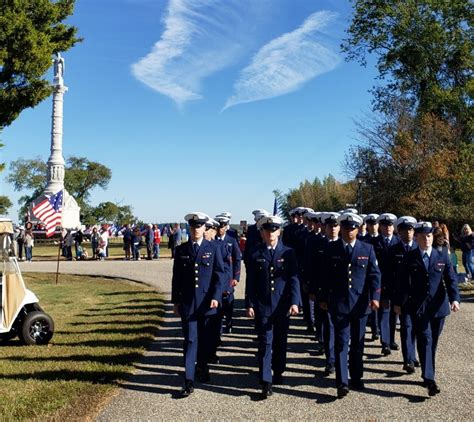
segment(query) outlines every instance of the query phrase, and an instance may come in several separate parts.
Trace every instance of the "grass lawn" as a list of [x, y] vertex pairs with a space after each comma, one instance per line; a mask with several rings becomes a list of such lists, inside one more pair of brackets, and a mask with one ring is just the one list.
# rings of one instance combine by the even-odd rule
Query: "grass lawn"
[[96, 277], [61, 275], [59, 285], [54, 285], [54, 274], [29, 273], [23, 275], [27, 285], [40, 299], [40, 303], [44, 310], [51, 315], [55, 323], [55, 333], [49, 346], [22, 346], [17, 339], [0, 346], [0, 420], [25, 420], [50, 418], [56, 420], [83, 419], [95, 412], [99, 405], [134, 368], [133, 363], [139, 359], [156, 332], [164, 312], [162, 296], [147, 286], [118, 279], [103, 279]]

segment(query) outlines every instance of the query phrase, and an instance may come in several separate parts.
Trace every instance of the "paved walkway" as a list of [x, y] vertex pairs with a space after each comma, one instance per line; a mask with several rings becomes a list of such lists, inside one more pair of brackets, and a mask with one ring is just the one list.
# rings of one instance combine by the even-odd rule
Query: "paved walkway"
[[[219, 354], [222, 363], [211, 368], [211, 384], [197, 386], [195, 393], [187, 399], [176, 399], [176, 393], [181, 386], [183, 370], [182, 365], [181, 337], [179, 321], [173, 316], [171, 303], [166, 303], [166, 315], [159, 335], [140, 363], [136, 364], [136, 372], [97, 417], [97, 421], [188, 420], [246, 419], [271, 420], [302, 419], [353, 420], [472, 420], [474, 412], [472, 396], [474, 390], [473, 339], [474, 296], [466, 298], [459, 313], [449, 316], [438, 351], [437, 376], [442, 393], [434, 398], [428, 398], [425, 388], [419, 386], [420, 374], [408, 376], [401, 369], [401, 352], [394, 352], [391, 356], [381, 357], [379, 344], [367, 342], [365, 362], [366, 391], [352, 392], [342, 400], [335, 400], [335, 377], [324, 378], [323, 373], [324, 363], [322, 357], [312, 354], [313, 342], [303, 329], [300, 317], [293, 319], [289, 339], [288, 370], [285, 374], [286, 385], [274, 387], [274, 397], [264, 401], [258, 399], [254, 334], [248, 320], [244, 318], [242, 306], [243, 285], [238, 288], [238, 298], [234, 333], [225, 336]], [[172, 260], [149, 262], [61, 262], [60, 273], [91, 274], [122, 277], [151, 284], [169, 296]], [[55, 264], [50, 262], [21, 263], [22, 271], [55, 271]]]

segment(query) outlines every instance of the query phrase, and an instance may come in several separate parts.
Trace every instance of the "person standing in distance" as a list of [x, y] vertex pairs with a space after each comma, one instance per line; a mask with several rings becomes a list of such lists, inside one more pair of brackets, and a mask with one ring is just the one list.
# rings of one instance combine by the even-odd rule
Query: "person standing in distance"
[[258, 336], [258, 350], [259, 376], [262, 387], [262, 397], [266, 398], [272, 395], [272, 384], [281, 384], [283, 380], [282, 375], [286, 368], [287, 339], [290, 315], [298, 315], [301, 300], [299, 282], [297, 276], [297, 264], [294, 250], [283, 245], [279, 240], [282, 219], [277, 216], [262, 217], [258, 222], [258, 227], [261, 232], [264, 243], [257, 247], [251, 255], [248, 262], [248, 271], [245, 296], [246, 300], [247, 316], [255, 319]]
[[415, 234], [418, 248], [410, 251], [406, 254], [403, 264], [403, 270], [400, 275], [394, 297], [394, 309], [397, 314], [407, 312], [411, 317], [416, 339], [422, 372], [423, 384], [427, 388], [429, 396], [433, 396], [441, 392], [435, 380], [435, 360], [438, 341], [442, 331], [446, 317], [451, 311], [456, 312], [460, 309], [460, 298], [457, 280], [446, 248], [439, 249], [433, 248], [433, 228], [430, 222], [420, 222], [415, 225]]
[[[341, 214], [337, 219], [340, 226], [341, 239], [328, 243], [325, 249], [324, 266], [320, 305], [323, 310], [328, 310], [334, 326], [337, 398], [342, 398], [349, 393], [349, 385], [355, 390], [363, 390], [363, 358], [365, 329], [369, 312], [379, 307], [381, 279], [381, 275], [372, 245], [357, 240], [358, 228], [362, 223], [362, 218], [354, 213]], [[348, 382], [348, 356], [349, 358], [349, 371], [352, 380]]]
[[213, 332], [209, 327], [210, 317], [216, 314], [222, 297], [222, 293], [226, 279], [221, 249], [218, 244], [204, 239], [205, 224], [210, 218], [202, 212], [194, 212], [184, 216], [190, 227], [190, 239], [177, 247], [173, 266], [172, 287], [172, 299], [175, 314], [181, 317], [184, 340], [185, 378], [184, 385], [180, 392], [181, 397], [188, 397], [194, 390], [194, 381], [197, 363], [201, 382], [210, 382], [208, 364]]

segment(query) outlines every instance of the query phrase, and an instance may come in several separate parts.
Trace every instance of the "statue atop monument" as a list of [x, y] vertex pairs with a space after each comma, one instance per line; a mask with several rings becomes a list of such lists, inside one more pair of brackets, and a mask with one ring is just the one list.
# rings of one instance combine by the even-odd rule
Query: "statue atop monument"
[[64, 64], [64, 59], [59, 52], [58, 52], [53, 60], [54, 68], [54, 76], [53, 83], [56, 85], [63, 85], [63, 79], [65, 67]]

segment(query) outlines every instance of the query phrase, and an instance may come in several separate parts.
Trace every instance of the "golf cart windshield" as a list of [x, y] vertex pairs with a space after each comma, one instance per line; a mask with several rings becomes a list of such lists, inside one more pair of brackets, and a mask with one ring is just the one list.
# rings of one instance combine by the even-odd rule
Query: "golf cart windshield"
[[13, 226], [11, 221], [0, 221], [0, 254], [2, 261], [0, 265], [1, 277], [0, 283], [1, 305], [0, 332], [10, 330], [12, 325], [25, 302], [26, 294], [26, 289], [16, 258], [12, 252], [12, 241], [11, 237], [13, 233]]

